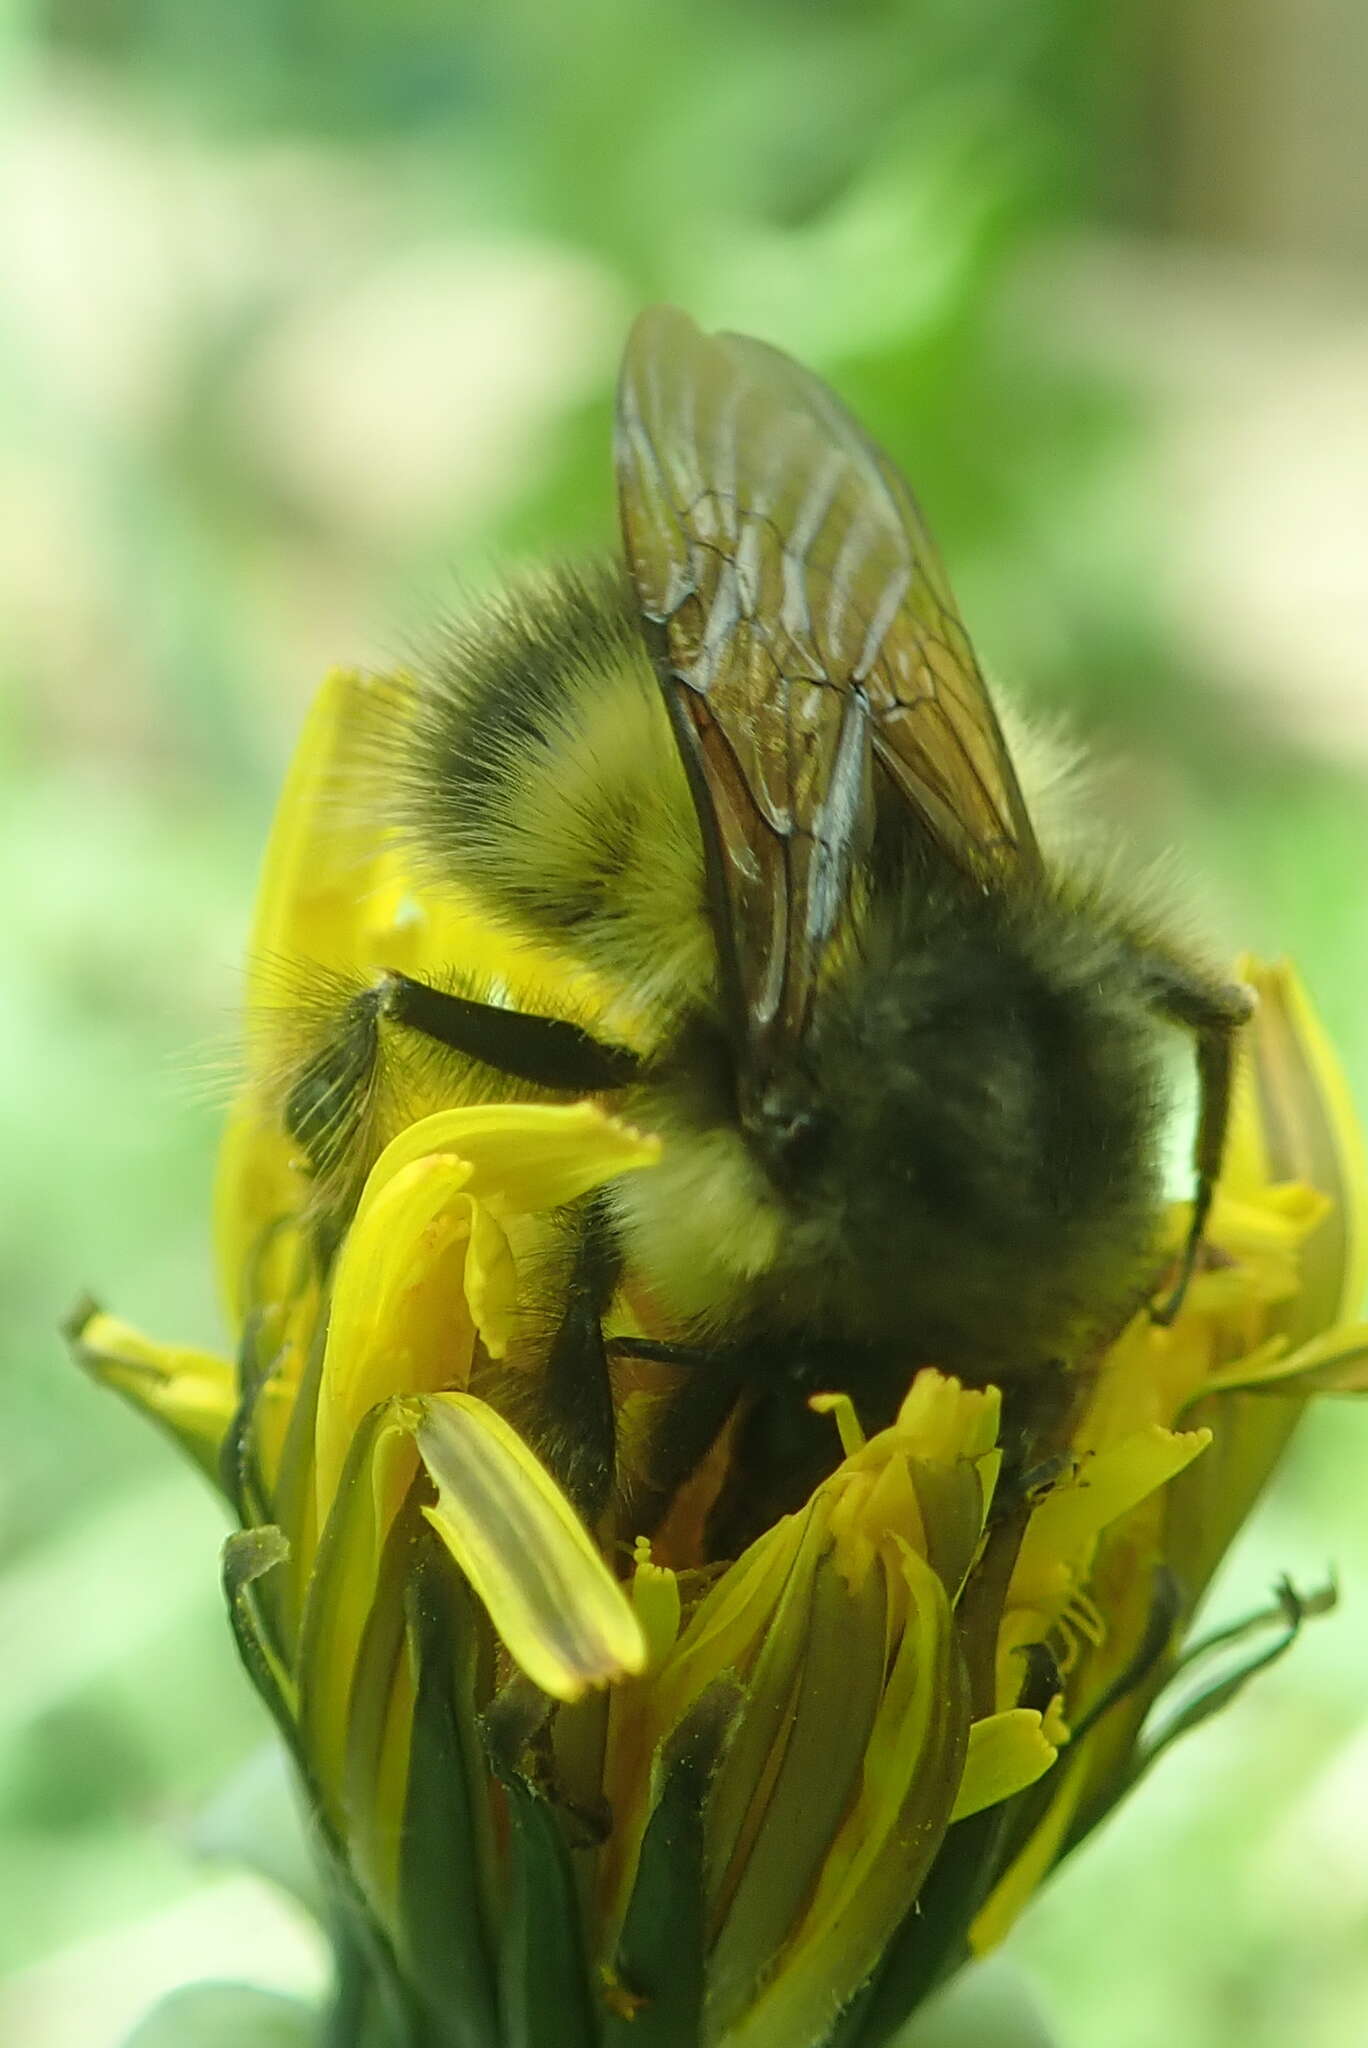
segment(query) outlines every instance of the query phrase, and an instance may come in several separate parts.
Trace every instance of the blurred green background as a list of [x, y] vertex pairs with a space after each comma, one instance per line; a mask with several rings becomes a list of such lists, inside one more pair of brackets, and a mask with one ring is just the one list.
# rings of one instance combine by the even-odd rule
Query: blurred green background
[[[1368, 122], [1368, 15], [1358, 2], [1085, 0], [751, 0], [505, 0], [500, 7], [393, 0], [12, 0], [0, 13], [0, 539], [4, 902], [3, 1459], [0, 1470], [0, 2038], [44, 2048], [110, 2048], [152, 1996], [202, 1974], [303, 1987], [322, 1967], [304, 1924], [255, 1880], [195, 1856], [193, 1816], [264, 1729], [229, 1647], [216, 1589], [217, 1509], [157, 1440], [68, 1366], [52, 1330], [82, 1286], [165, 1336], [218, 1337], [206, 1238], [209, 1181], [255, 866], [284, 761], [314, 680], [330, 662], [390, 662], [501, 563], [610, 536], [609, 391], [627, 320], [656, 296], [782, 344], [829, 375], [909, 469], [940, 536], [982, 655], [1029, 705], [1062, 709], [1114, 759], [1106, 799], [1146, 853], [1178, 845], [1220, 941], [1296, 954], [1368, 1104], [1368, 227], [1360, 154]], [[1345, 2046], [1368, 2010], [1368, 1413], [1325, 1405], [1223, 1581], [1223, 1604], [1256, 1601], [1277, 1571], [1341, 1570], [1344, 1602], [1223, 1721], [1193, 1739], [1032, 1911], [1015, 1945], [1066, 2048]]]

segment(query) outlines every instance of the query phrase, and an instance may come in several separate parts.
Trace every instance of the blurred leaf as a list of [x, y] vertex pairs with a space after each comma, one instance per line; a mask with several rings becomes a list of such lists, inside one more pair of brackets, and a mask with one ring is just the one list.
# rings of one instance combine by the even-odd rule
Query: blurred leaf
[[322, 2040], [320, 2017], [298, 2001], [264, 1990], [236, 1984], [205, 1984], [178, 1990], [160, 2003], [127, 2038], [124, 2048], [319, 2048]]
[[969, 1968], [923, 2010], [897, 2040], [894, 2048], [1060, 2048], [1059, 2040], [1044, 2017], [1027, 1982], [1007, 1962], [994, 1958]]
[[325, 1919], [325, 1898], [317, 1867], [309, 1849], [304, 1812], [288, 1760], [281, 1746], [272, 1739], [252, 1753], [196, 1818], [191, 1838], [194, 1849], [207, 1859], [241, 1864], [294, 1896], [317, 1920]]

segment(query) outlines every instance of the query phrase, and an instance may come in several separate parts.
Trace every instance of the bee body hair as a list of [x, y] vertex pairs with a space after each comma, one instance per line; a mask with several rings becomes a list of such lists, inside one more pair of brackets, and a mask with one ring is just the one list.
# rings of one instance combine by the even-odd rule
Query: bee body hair
[[492, 918], [521, 936], [531, 935], [589, 970], [608, 988], [630, 990], [632, 1008], [662, 1038], [683, 1013], [714, 992], [718, 965], [706, 913], [701, 846], [687, 783], [623, 572], [608, 564], [525, 580], [444, 636], [395, 734], [390, 780], [397, 827], [420, 869], [458, 878]]
[[774, 1332], [825, 1357], [844, 1340], [874, 1378], [933, 1363], [972, 1379], [1017, 1377], [1082, 1349], [1155, 1262], [1165, 1068], [1142, 961], [1124, 931], [1059, 900], [1048, 887], [1024, 904], [990, 897], [910, 868], [896, 890], [875, 892], [826, 982], [803, 1083], [807, 1104], [804, 1141], [780, 1167], [765, 1163], [738, 1124], [716, 1043], [682, 1040], [671, 1063], [632, 1094], [628, 1114], [665, 1137], [660, 1167], [617, 1183], [612, 1201], [628, 1259], [650, 1273], [657, 1296], [703, 1345], [730, 1329], [771, 1350]]
[[[663, 1138], [662, 1163], [611, 1188], [605, 1200], [628, 1268], [642, 1272], [675, 1331], [704, 1348], [738, 1332], [768, 1359], [775, 1334], [822, 1354], [838, 1341], [896, 1371], [931, 1361], [972, 1376], [1023, 1374], [1084, 1344], [1099, 1301], [1110, 1312], [1153, 1258], [1163, 1080], [1157, 1027], [1132, 938], [1106, 887], [1048, 859], [1029, 887], [991, 892], [947, 864], [899, 804], [886, 805], [829, 956], [800, 1088], [809, 1135], [805, 1148], [768, 1160], [738, 1121], [736, 1079], [720, 1015], [699, 832], [674, 738], [621, 571], [608, 565], [529, 582], [447, 633], [409, 708], [390, 776], [395, 820], [419, 867], [460, 886], [512, 931], [532, 934], [592, 970], [606, 992], [606, 1014], [646, 1017], [646, 1074], [612, 1105]], [[1055, 738], [1026, 739], [1017, 719], [1011, 727], [1055, 841], [1072, 849], [1070, 751]]]

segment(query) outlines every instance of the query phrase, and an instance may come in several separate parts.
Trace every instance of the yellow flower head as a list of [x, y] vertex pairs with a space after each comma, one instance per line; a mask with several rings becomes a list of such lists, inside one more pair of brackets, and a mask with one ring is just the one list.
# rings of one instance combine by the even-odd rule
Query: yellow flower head
[[[338, 809], [377, 687], [336, 674], [316, 706], [276, 825], [254, 937], [250, 1072], [226, 1139], [217, 1208], [222, 1277], [238, 1340], [233, 1363], [147, 1340], [107, 1314], [82, 1312], [75, 1335], [83, 1362], [154, 1417], [220, 1485], [239, 1523], [225, 1566], [235, 1628], [311, 1797], [345, 1935], [385, 1985], [414, 2042], [462, 2048], [553, 2042], [582, 2048], [878, 2048], [954, 1963], [998, 1938], [1034, 1887], [1163, 1746], [1151, 1710], [1177, 1665], [1193, 1608], [1310, 1394], [1364, 1383], [1368, 1329], [1351, 1321], [1365, 1282], [1357, 1131], [1332, 1056], [1290, 968], [1241, 967], [1260, 993], [1206, 1254], [1172, 1328], [1138, 1315], [1102, 1357], [1050, 1468], [1023, 1472], [996, 1390], [912, 1370], [895, 1420], [867, 1440], [844, 1398], [819, 1396], [832, 1467], [803, 1506], [720, 1558], [700, 1540], [709, 1502], [737, 1480], [738, 1439], [726, 1430], [642, 1539], [628, 1498], [582, 1511], [556, 1477], [557, 1447], [538, 1426], [523, 1332], [554, 1262], [558, 1214], [608, 1183], [653, 1172], [668, 1138], [620, 1123], [593, 1103], [445, 1098], [441, 1079], [416, 1067], [370, 1103], [365, 1173], [350, 1191], [308, 1166], [272, 1079], [281, 961], [302, 961], [354, 985], [394, 968], [440, 978], [455, 962], [517, 993], [555, 986], [592, 1015], [596, 992], [563, 962], [492, 929]], [[626, 1343], [614, 1374], [618, 1432], [629, 1450], [673, 1367]], [[652, 1312], [627, 1275], [612, 1313], [616, 1334], [649, 1339]], [[1281, 1642], [1300, 1616], [1289, 1592], [1271, 1617]]]

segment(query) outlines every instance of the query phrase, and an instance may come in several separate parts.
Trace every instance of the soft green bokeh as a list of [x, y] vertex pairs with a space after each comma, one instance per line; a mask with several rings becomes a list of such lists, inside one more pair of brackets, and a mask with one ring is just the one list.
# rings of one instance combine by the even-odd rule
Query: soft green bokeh
[[[1363, 249], [1315, 210], [1316, 133], [1278, 82], [1270, 23], [1227, 52], [1214, 8], [1095, 10], [1076, 0], [912, 0], [823, 8], [797, 0], [451, 4], [428, 1], [28, 0], [1, 24], [0, 627], [6, 1190], [0, 1318], [8, 1452], [0, 1469], [0, 1974], [0, 2035], [53, 2048], [110, 2048], [152, 1994], [201, 1973], [306, 1989], [318, 1959], [292, 1924], [264, 1951], [250, 1891], [216, 1892], [190, 1856], [191, 1816], [261, 1732], [218, 1610], [216, 1510], [158, 1439], [69, 1370], [53, 1327], [85, 1286], [163, 1335], [215, 1340], [205, 1221], [218, 1107], [232, 1071], [237, 965], [269, 806], [303, 705], [326, 663], [401, 657], [500, 563], [610, 535], [609, 390], [627, 319], [653, 296], [781, 343], [828, 374], [913, 474], [989, 666], [1125, 758], [1099, 796], [1147, 855], [1177, 844], [1222, 942], [1296, 953], [1367, 1104], [1368, 620], [1353, 419], [1366, 418]], [[1368, 1539], [1360, 1512], [1368, 1420], [1323, 1408], [1228, 1575], [1231, 1604], [1336, 1560], [1346, 1600], [1234, 1713], [1179, 1753], [1031, 1914], [1015, 1950], [1065, 2048], [1342, 2045], [1368, 2000]], [[1314, 11], [1296, 48], [1303, 82], [1358, 33], [1350, 0]], [[1210, 141], [1206, 110], [1230, 90], [1242, 120]]]

